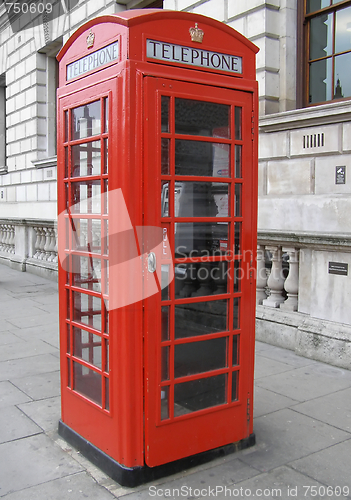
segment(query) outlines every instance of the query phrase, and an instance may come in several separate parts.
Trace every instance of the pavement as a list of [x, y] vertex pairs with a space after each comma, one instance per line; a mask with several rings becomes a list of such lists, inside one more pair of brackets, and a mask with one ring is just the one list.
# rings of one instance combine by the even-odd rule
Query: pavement
[[256, 346], [254, 428], [257, 443], [254, 447], [133, 489], [120, 486], [88, 461], [58, 436], [57, 429], [60, 411], [57, 284], [28, 273], [20, 273], [0, 264], [0, 497], [9, 500], [111, 500], [118, 498], [125, 500], [160, 498], [235, 498], [328, 499], [351, 498], [351, 372], [298, 356], [291, 351], [258, 342]]

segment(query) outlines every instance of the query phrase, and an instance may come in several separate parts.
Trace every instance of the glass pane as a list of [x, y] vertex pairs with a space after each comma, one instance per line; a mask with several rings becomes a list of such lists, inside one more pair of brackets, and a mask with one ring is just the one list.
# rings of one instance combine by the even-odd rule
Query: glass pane
[[73, 286], [101, 292], [101, 260], [89, 257], [73, 255], [72, 257], [73, 261], [72, 267], [73, 277]]
[[235, 217], [239, 217], [242, 215], [241, 206], [241, 192], [242, 188], [241, 184], [235, 184], [235, 191], [234, 210], [234, 215]]
[[109, 294], [109, 261], [105, 260], [103, 260], [103, 274], [104, 278], [103, 289], [103, 293], [105, 294]]
[[104, 371], [108, 373], [109, 371], [109, 340], [107, 340], [105, 339], [104, 343], [106, 352], [105, 357], [105, 364]]
[[109, 404], [110, 397], [109, 396], [109, 378], [105, 378], [105, 409], [108, 410], [110, 409]]
[[227, 271], [228, 267], [228, 262], [204, 262], [202, 263], [181, 264], [175, 265], [175, 290], [176, 298], [197, 297], [215, 295], [221, 293], [227, 293], [228, 287]]
[[[67, 178], [68, 178], [69, 174], [69, 161], [68, 148], [67, 146], [64, 150], [65, 163], [65, 167], [64, 171], [65, 171], [64, 177]], [[66, 199], [67, 201], [67, 198]]]
[[169, 273], [170, 267], [171, 266], [162, 264], [161, 267], [161, 300], [169, 300]]
[[169, 340], [169, 307], [167, 306], [165, 307], [161, 307], [161, 341], [165, 341]]
[[200, 373], [222, 368], [227, 367], [227, 337], [183, 344], [175, 345], [174, 350], [174, 374], [175, 378]]
[[240, 260], [236, 260], [235, 262], [234, 260], [234, 293], [236, 293], [240, 291], [241, 289], [241, 280], [243, 276], [244, 271], [241, 266], [241, 262]]
[[165, 132], [168, 133], [169, 131], [169, 111], [170, 97], [166, 96], [161, 96], [161, 132]]
[[188, 413], [223, 404], [226, 402], [226, 390], [227, 374], [217, 375], [217, 376], [200, 379], [175, 385], [174, 390], [174, 416], [177, 417]]
[[[348, 53], [335, 57], [335, 86], [333, 98], [338, 99], [343, 97], [347, 97], [351, 96], [351, 53]], [[351, 32], [350, 35], [351, 38]]]
[[71, 211], [77, 213], [101, 213], [101, 188], [100, 181], [96, 181], [76, 182], [72, 184], [72, 204]]
[[336, 16], [335, 51], [336, 53], [343, 52], [351, 50], [351, 7], [346, 7], [348, 8], [341, 9], [336, 12]]
[[166, 182], [161, 182], [161, 217], [169, 217], [169, 183], [168, 181]]
[[74, 379], [73, 382], [74, 386], [74, 390], [98, 404], [101, 405], [102, 399], [102, 378], [100, 374], [76, 362], [73, 362]]
[[161, 381], [169, 380], [169, 347], [164, 345], [161, 349]]
[[226, 177], [230, 177], [230, 146], [226, 144], [213, 143], [197, 141], [183, 140], [175, 140], [175, 175], [182, 175], [203, 176]]
[[176, 98], [175, 101], [175, 132], [178, 134], [183, 134], [207, 136], [215, 137], [230, 138], [229, 106], [215, 103]]
[[319, 61], [310, 64], [309, 98], [309, 103], [314, 103], [326, 101], [331, 99], [332, 89], [332, 60], [333, 59], [330, 58]]
[[71, 387], [71, 358], [68, 358], [67, 361], [67, 386], [70, 387]]
[[104, 164], [103, 173], [106, 174], [108, 173], [108, 139], [105, 139], [104, 142]]
[[238, 145], [236, 145], [235, 148], [235, 178], [241, 178], [242, 176], [242, 146]]
[[68, 140], [68, 129], [69, 131], [68, 124], [69, 124], [68, 117], [68, 111], [65, 111], [64, 114], [64, 142], [67, 142]]
[[242, 108], [240, 107], [235, 107], [235, 140], [241, 140], [242, 138]]
[[175, 229], [175, 254], [176, 258], [195, 257], [202, 257], [223, 254], [221, 247], [221, 242], [228, 241], [228, 223], [197, 223], [177, 223]]
[[238, 383], [239, 373], [240, 372], [236, 371], [232, 373], [232, 401], [234, 401], [238, 400]]
[[170, 173], [170, 156], [169, 158], [170, 152], [170, 140], [162, 137], [161, 142], [161, 174], [164, 175], [169, 175]]
[[229, 184], [210, 182], [189, 182], [175, 182], [175, 217], [227, 217], [229, 214], [228, 197], [229, 193]]
[[76, 292], [72, 292], [73, 306], [73, 320], [87, 325], [101, 331], [101, 298]]
[[101, 253], [101, 221], [98, 219], [91, 219], [75, 218], [71, 219], [72, 235], [72, 245], [73, 249], [81, 251], [85, 251], [93, 253]]
[[233, 310], [233, 329], [236, 330], [240, 328], [240, 298], [236, 297], [235, 299], [234, 297]]
[[234, 227], [235, 227], [234, 242], [234, 253], [235, 255], [239, 255], [241, 251], [241, 222], [235, 222]]
[[95, 135], [100, 134], [101, 128], [101, 120], [100, 101], [96, 101], [76, 108], [72, 110], [72, 140], [80, 139], [88, 137]]
[[109, 109], [108, 102], [108, 98], [107, 96], [104, 100], [104, 105], [105, 121], [104, 132], [108, 133], [109, 117]]
[[175, 332], [175, 338], [177, 339], [225, 331], [227, 330], [227, 300], [216, 300], [196, 303], [175, 305], [175, 318], [174, 322]]
[[108, 224], [108, 220], [104, 220], [103, 222], [104, 226], [104, 236], [103, 249], [103, 253], [106, 255], [108, 255], [109, 251], [109, 239]]
[[108, 204], [109, 198], [108, 183], [108, 179], [107, 179], [103, 181], [103, 190], [104, 188], [103, 195], [103, 201], [102, 205], [103, 211], [104, 214], [108, 214], [109, 208], [109, 202]]
[[[310, 13], [320, 10], [330, 5], [330, 0], [307, 0], [306, 8], [306, 12], [307, 14]], [[334, 2], [336, 0], [333, 0], [333, 4]], [[340, 1], [342, 0], [338, 0], [336, 1]]]
[[100, 141], [95, 141], [91, 142], [78, 145], [72, 147], [72, 171], [71, 176], [75, 177], [96, 175], [100, 175], [101, 171], [101, 150]]
[[234, 335], [233, 338], [233, 350], [232, 365], [235, 366], [239, 364], [239, 335]]
[[164, 420], [169, 418], [169, 387], [167, 386], [161, 388], [161, 420]]
[[324, 14], [313, 18], [310, 22], [310, 59], [316, 59], [328, 56], [332, 54], [333, 48], [333, 14]]
[[102, 366], [101, 361], [101, 337], [98, 336], [78, 328], [74, 328], [74, 356], [80, 358], [89, 363], [101, 369]]
[[70, 331], [70, 325], [67, 325], [67, 345], [66, 352], [69, 353], [71, 352], [70, 341], [71, 336]]

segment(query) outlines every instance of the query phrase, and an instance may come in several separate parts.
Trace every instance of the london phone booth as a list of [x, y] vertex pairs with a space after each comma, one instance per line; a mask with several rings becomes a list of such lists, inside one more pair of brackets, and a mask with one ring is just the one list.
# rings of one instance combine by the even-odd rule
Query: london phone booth
[[59, 432], [122, 484], [133, 485], [165, 473], [168, 464], [187, 464], [196, 456], [205, 459], [207, 450], [226, 450], [254, 442], [252, 415], [254, 356], [255, 267], [257, 195], [257, 84], [255, 80], [255, 55], [257, 48], [233, 29], [212, 19], [196, 14], [149, 9], [129, 11], [97, 18], [86, 23], [73, 34], [59, 53], [58, 136], [59, 279], [62, 404]]

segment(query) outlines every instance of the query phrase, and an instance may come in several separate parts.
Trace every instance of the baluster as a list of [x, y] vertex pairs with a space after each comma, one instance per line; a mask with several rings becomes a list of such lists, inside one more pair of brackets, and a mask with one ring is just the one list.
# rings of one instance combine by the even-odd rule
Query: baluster
[[51, 255], [51, 249], [50, 251], [51, 241], [51, 228], [49, 228], [45, 227], [44, 230], [45, 237], [44, 252], [45, 253], [44, 256], [43, 260], [48, 261]]
[[195, 290], [196, 289], [195, 285], [196, 281], [196, 268], [195, 264], [191, 263], [186, 265], [186, 271], [184, 280], [176, 280], [178, 281], [178, 286], [180, 285], [179, 284], [183, 284], [179, 292], [179, 298], [183, 298], [190, 297]]
[[10, 232], [9, 227], [11, 227], [7, 224], [5, 224], [5, 237], [4, 244], [5, 248], [4, 249], [5, 252], [9, 252], [9, 246]]
[[198, 289], [190, 295], [193, 297], [198, 297], [206, 295], [212, 295], [211, 285], [212, 281], [211, 274], [211, 263], [201, 263], [197, 268], [197, 281], [200, 285]]
[[40, 228], [38, 227], [34, 227], [34, 228], [36, 235], [36, 239], [34, 248], [35, 252], [32, 258], [39, 259], [40, 253], [40, 245], [41, 237]]
[[41, 238], [40, 236], [40, 240], [39, 245], [40, 254], [38, 258], [40, 260], [45, 260], [45, 256], [46, 254], [44, 249], [46, 241], [46, 237], [45, 230], [47, 228], [42, 227], [40, 228], [39, 229]]
[[58, 246], [57, 231], [58, 233], [56, 226], [54, 229], [54, 248], [53, 252], [54, 256], [53, 258], [53, 262], [56, 263], [58, 262]]
[[272, 253], [272, 267], [270, 275], [267, 283], [270, 290], [270, 295], [267, 299], [263, 300], [263, 305], [278, 308], [283, 301], [285, 300], [282, 294], [284, 287], [284, 279], [282, 267], [282, 254], [281, 247], [275, 246], [266, 247], [266, 249]]
[[0, 251], [3, 251], [4, 249], [4, 245], [5, 231], [4, 224], [0, 224]]
[[257, 245], [257, 267], [256, 290], [256, 304], [262, 304], [265, 299], [267, 299], [266, 289], [267, 285], [267, 273], [265, 265], [265, 245]]
[[15, 254], [15, 227], [14, 225], [10, 225], [10, 231], [9, 248], [9, 252]]
[[284, 288], [287, 293], [288, 299], [282, 304], [281, 304], [280, 308], [285, 310], [296, 311], [298, 310], [298, 299], [299, 277], [299, 250], [295, 248], [291, 247], [287, 247], [282, 250], [288, 253], [289, 257], [289, 273], [286, 280], [285, 279]]

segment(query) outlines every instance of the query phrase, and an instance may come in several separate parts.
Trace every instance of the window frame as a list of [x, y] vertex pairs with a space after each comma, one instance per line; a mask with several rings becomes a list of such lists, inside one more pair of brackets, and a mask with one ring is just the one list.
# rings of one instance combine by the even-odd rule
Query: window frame
[[[351, 0], [343, 0], [334, 4], [333, 0], [329, 0], [329, 6], [323, 8], [307, 14], [307, 0], [302, 2], [298, 2], [298, 31], [297, 35], [299, 40], [297, 56], [297, 80], [298, 84], [297, 102], [300, 107], [308, 107], [351, 99], [351, 95], [339, 98], [334, 98], [335, 87], [336, 83], [335, 66], [335, 58], [340, 55], [345, 54], [351, 54], [351, 42], [349, 51], [335, 52], [336, 27], [336, 13], [347, 7], [351, 7]], [[310, 42], [311, 20], [323, 14], [332, 14], [333, 14], [332, 52], [329, 56], [312, 59], [310, 59]], [[315, 102], [310, 102], [310, 63], [328, 59], [332, 60], [332, 67], [331, 84], [332, 92], [331, 99]]]

